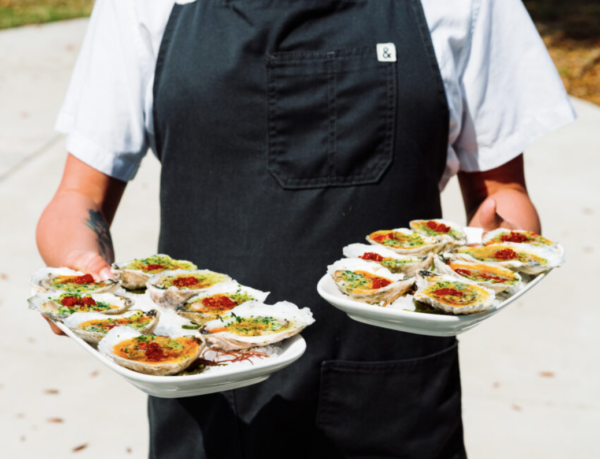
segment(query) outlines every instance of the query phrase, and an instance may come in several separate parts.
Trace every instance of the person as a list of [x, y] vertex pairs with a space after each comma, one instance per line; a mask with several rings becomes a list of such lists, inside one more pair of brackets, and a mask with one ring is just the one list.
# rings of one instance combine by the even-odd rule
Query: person
[[303, 333], [309, 347], [301, 360], [262, 383], [223, 393], [183, 399], [149, 398], [151, 458], [330, 458], [345, 457], [464, 458], [457, 339], [403, 333], [358, 323], [324, 302], [314, 288], [328, 265], [340, 257], [342, 247], [376, 230], [405, 227], [411, 219], [441, 217], [440, 190], [457, 172], [470, 225], [490, 230], [499, 226], [540, 231], [540, 221], [526, 190], [522, 152], [538, 138], [572, 121], [574, 114], [555, 69], [520, 0], [401, 0], [207, 0], [195, 1], [97, 0], [57, 126], [67, 137], [68, 156], [60, 187], [40, 219], [37, 234], [39, 250], [49, 266], [66, 266], [108, 279], [114, 255], [109, 228], [127, 184], [150, 146], [161, 161], [161, 227], [158, 251], [228, 275], [242, 283], [272, 293], [271, 301], [287, 300], [312, 309], [317, 322]]

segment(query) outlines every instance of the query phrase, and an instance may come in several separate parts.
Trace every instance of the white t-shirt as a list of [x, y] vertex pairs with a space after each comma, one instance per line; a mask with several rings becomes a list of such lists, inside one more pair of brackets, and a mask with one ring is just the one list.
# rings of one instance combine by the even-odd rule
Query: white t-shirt
[[[445, 88], [450, 112], [447, 164], [440, 188], [460, 170], [469, 172], [493, 169], [513, 159], [538, 138], [574, 120], [575, 115], [560, 79], [540, 37], [520, 0], [422, 0], [426, 17]], [[153, 147], [152, 94], [155, 66], [161, 40], [174, 0], [97, 0], [67, 94], [56, 124], [56, 129], [67, 134], [67, 151], [103, 173], [124, 181], [133, 179], [149, 147]]]

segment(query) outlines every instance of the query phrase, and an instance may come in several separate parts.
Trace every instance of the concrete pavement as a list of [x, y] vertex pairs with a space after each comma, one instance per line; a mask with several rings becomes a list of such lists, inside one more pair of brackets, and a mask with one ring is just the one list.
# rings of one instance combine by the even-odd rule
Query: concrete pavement
[[[97, 363], [67, 339], [53, 336], [41, 319], [26, 308], [28, 274], [42, 265], [34, 240], [36, 221], [59, 183], [65, 155], [63, 138], [51, 131], [85, 29], [86, 19], [0, 32], [0, 155], [0, 331], [0, 348], [5, 366], [0, 372], [0, 433], [3, 458], [58, 458], [143, 457], [147, 455], [147, 428], [144, 395]], [[481, 459], [574, 457], [581, 459], [600, 457], [600, 448], [596, 440], [600, 417], [600, 358], [599, 309], [591, 298], [600, 267], [597, 229], [600, 224], [600, 184], [596, 176], [600, 162], [600, 108], [574, 100], [580, 119], [573, 125], [537, 142], [525, 155], [529, 188], [544, 221], [544, 233], [567, 247], [567, 264], [513, 305], [484, 324], [460, 337], [464, 396], [465, 437], [470, 458]], [[118, 258], [126, 259], [155, 251], [158, 234], [158, 162], [148, 155], [137, 178], [129, 186], [112, 228]], [[443, 194], [445, 216], [464, 223], [460, 194], [455, 179]]]

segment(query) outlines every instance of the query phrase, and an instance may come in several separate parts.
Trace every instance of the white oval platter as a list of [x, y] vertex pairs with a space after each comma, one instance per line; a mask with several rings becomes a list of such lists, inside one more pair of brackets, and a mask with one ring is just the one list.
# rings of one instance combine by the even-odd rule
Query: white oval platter
[[306, 349], [306, 342], [299, 334], [280, 343], [282, 353], [276, 356], [257, 361], [252, 365], [233, 365], [221, 367], [216, 371], [209, 371], [196, 375], [174, 376], [156, 376], [139, 373], [120, 366], [110, 359], [102, 355], [90, 345], [76, 335], [62, 323], [55, 322], [57, 326], [73, 340], [111, 370], [117, 373], [137, 388], [149, 395], [164, 398], [180, 398], [225, 391], [239, 388], [262, 382], [275, 372], [281, 370], [294, 362], [302, 356]]
[[333, 306], [341, 310], [354, 320], [371, 325], [409, 333], [434, 336], [455, 336], [471, 329], [488, 319], [519, 298], [545, 278], [548, 273], [539, 275], [516, 293], [503, 301], [490, 310], [482, 313], [465, 315], [446, 315], [417, 312], [395, 308], [377, 306], [354, 301], [348, 296], [340, 292], [331, 277], [327, 274], [321, 278], [317, 286], [317, 290], [320, 296]]

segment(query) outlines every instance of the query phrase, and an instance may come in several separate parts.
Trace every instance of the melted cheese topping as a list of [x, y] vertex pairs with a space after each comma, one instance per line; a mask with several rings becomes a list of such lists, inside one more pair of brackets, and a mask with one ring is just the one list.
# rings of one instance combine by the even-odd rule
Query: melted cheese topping
[[463, 307], [478, 304], [485, 300], [489, 294], [484, 290], [477, 286], [458, 282], [442, 281], [444, 282], [438, 282], [428, 287], [422, 292], [426, 295], [434, 299], [440, 303], [454, 307]]
[[455, 262], [452, 262], [447, 265], [454, 271], [460, 275], [476, 282], [486, 282], [495, 283], [514, 284], [517, 280], [516, 276], [511, 272], [497, 267], [493, 267], [485, 265], [468, 265]]
[[174, 339], [166, 337], [150, 335], [143, 335], [119, 343], [113, 347], [113, 352], [117, 356], [125, 359], [152, 365], [181, 362], [194, 356], [200, 344], [196, 340], [188, 338], [180, 338]]
[[[545, 265], [549, 262], [543, 258], [515, 247], [510, 247], [499, 245], [489, 245], [491, 246], [477, 247], [464, 247], [457, 250], [456, 252], [465, 253], [480, 261], [487, 262], [495, 262], [518, 261], [522, 263], [530, 263], [532, 262], [541, 265]], [[507, 253], [511, 255], [511, 257], [507, 257]], [[514, 252], [514, 257], [513, 255], [509, 252]]]
[[407, 234], [396, 231], [386, 230], [380, 230], [369, 235], [370, 239], [377, 243], [387, 247], [407, 249], [417, 249], [426, 244], [421, 236], [417, 233]]

